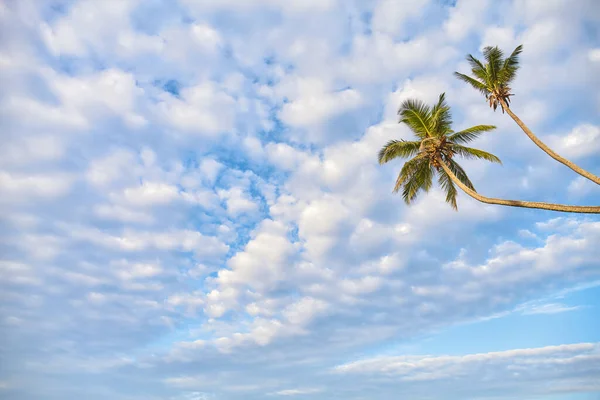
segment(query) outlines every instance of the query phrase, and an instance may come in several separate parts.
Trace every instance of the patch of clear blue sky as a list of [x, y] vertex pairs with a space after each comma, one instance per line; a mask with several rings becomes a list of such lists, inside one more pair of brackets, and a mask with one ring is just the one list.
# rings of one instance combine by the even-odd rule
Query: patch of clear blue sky
[[189, 23], [193, 21], [190, 18], [185, 16], [185, 12], [179, 3], [171, 0], [151, 0], [142, 2], [130, 15], [131, 23], [133, 28], [141, 32], [152, 35], [159, 33], [162, 27], [167, 24], [174, 23]]
[[565, 394], [549, 395], [545, 395], [542, 397], [539, 396], [522, 398], [521, 400], [540, 400], [541, 397], [545, 400], [598, 400], [599, 398], [597, 393], [576, 393], [572, 394]]
[[562, 298], [553, 298], [542, 304], [559, 303], [567, 307], [581, 307], [575, 310], [551, 314], [524, 314], [517, 311], [502, 317], [461, 324], [446, 328], [436, 333], [416, 337], [411, 340], [387, 344], [377, 348], [370, 349], [367, 356], [414, 354], [445, 355], [459, 355], [541, 347], [575, 343], [594, 342], [600, 341], [600, 321], [598, 317], [600, 309], [600, 284], [568, 293]]

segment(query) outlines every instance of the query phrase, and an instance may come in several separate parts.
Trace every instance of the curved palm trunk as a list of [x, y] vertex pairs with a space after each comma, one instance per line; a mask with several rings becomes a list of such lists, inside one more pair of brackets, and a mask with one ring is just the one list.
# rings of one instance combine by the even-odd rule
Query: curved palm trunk
[[524, 132], [537, 146], [554, 159], [559, 162], [568, 167], [580, 175], [600, 185], [600, 177], [593, 174], [581, 168], [575, 164], [557, 154], [532, 133], [533, 132], [514, 114], [505, 101], [501, 101], [502, 107]]
[[447, 164], [440, 159], [438, 159], [441, 166], [451, 179], [456, 184], [467, 194], [473, 198], [483, 203], [525, 208], [542, 209], [546, 210], [563, 212], [584, 213], [600, 214], [600, 206], [573, 206], [557, 204], [538, 202], [499, 199], [486, 197], [479, 194], [462, 183], [453, 173], [447, 165]]

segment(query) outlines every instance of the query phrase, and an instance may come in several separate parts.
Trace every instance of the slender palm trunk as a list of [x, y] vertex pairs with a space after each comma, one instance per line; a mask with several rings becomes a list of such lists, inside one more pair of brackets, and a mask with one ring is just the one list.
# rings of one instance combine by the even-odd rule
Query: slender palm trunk
[[514, 114], [505, 101], [502, 101], [502, 107], [524, 132], [537, 146], [554, 159], [568, 167], [580, 175], [600, 185], [600, 177], [593, 174], [581, 168], [575, 164], [557, 154], [532, 133], [533, 132]]
[[499, 199], [486, 197], [479, 194], [465, 185], [455, 176], [446, 163], [441, 160], [441, 157], [439, 160], [441, 166], [451, 179], [456, 184], [467, 194], [473, 198], [483, 203], [525, 208], [542, 209], [546, 210], [563, 212], [584, 213], [600, 214], [600, 206], [573, 206], [557, 204], [538, 202]]

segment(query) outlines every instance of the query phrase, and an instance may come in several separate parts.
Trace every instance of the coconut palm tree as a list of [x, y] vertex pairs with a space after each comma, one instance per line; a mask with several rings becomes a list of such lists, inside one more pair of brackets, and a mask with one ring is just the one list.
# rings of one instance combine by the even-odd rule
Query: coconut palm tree
[[493, 130], [496, 126], [486, 125], [477, 125], [455, 133], [451, 128], [452, 123], [450, 109], [445, 100], [445, 94], [441, 94], [437, 103], [431, 107], [418, 100], [406, 100], [399, 109], [400, 123], [406, 124], [415, 135], [415, 141], [393, 140], [382, 147], [378, 155], [379, 163], [384, 164], [396, 158], [410, 158], [403, 166], [396, 181], [394, 192], [402, 191], [403, 200], [408, 204], [413, 203], [421, 191], [427, 192], [432, 186], [433, 177], [437, 174], [439, 184], [446, 194], [446, 201], [456, 210], [457, 186], [470, 196], [483, 203], [558, 211], [584, 213], [600, 213], [600, 207], [582, 206], [574, 206], [536, 202], [508, 200], [485, 197], [477, 193], [463, 168], [454, 160], [457, 156], [480, 159], [501, 164], [500, 159], [491, 153], [464, 146], [483, 133]]
[[510, 108], [511, 84], [514, 79], [519, 68], [519, 56], [524, 46], [519, 45], [507, 59], [498, 47], [486, 47], [483, 51], [485, 64], [469, 54], [467, 60], [471, 67], [472, 77], [458, 72], [454, 73], [457, 78], [467, 83], [484, 95], [495, 112], [499, 105], [504, 114], [505, 110], [529, 138], [540, 148], [555, 160], [567, 166], [580, 175], [600, 185], [600, 177], [589, 172], [557, 154], [537, 137], [533, 133]]

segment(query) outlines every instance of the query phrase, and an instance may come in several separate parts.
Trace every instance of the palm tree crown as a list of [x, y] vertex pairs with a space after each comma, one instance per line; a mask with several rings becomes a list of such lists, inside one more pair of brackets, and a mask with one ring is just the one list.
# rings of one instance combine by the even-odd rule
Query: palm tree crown
[[405, 163], [399, 174], [393, 192], [398, 192], [402, 187], [402, 194], [404, 201], [408, 204], [412, 203], [417, 197], [420, 191], [427, 191], [431, 188], [434, 175], [438, 174], [438, 182], [446, 194], [446, 200], [453, 208], [457, 209], [456, 197], [457, 191], [451, 176], [446, 171], [445, 166], [465, 185], [470, 189], [474, 190], [473, 185], [464, 170], [454, 159], [456, 155], [468, 158], [475, 158], [500, 163], [500, 159], [494, 155], [484, 151], [464, 146], [478, 137], [481, 133], [493, 130], [496, 126], [486, 125], [478, 125], [455, 133], [451, 128], [452, 123], [450, 109], [445, 100], [445, 94], [441, 94], [437, 103], [431, 107], [418, 100], [407, 99], [399, 108], [400, 122], [406, 124], [416, 136], [416, 140], [412, 141], [400, 140], [390, 140], [380, 151], [378, 157], [380, 165], [397, 158], [412, 158]]
[[496, 46], [493, 47], [489, 46], [484, 48], [483, 53], [486, 62], [485, 64], [469, 54], [466, 59], [469, 62], [473, 76], [469, 76], [458, 72], [454, 73], [456, 77], [470, 85], [484, 94], [490, 105], [495, 111], [499, 104], [503, 112], [510, 102], [510, 96], [512, 96], [510, 85], [516, 76], [516, 73], [519, 68], [519, 56], [523, 49], [523, 45], [518, 45], [508, 58], [504, 58], [504, 53]]

